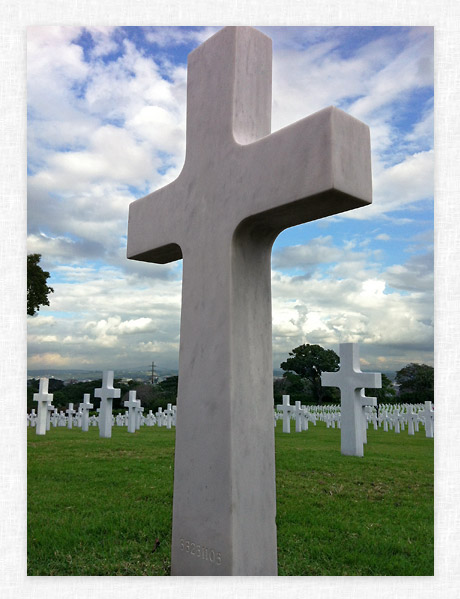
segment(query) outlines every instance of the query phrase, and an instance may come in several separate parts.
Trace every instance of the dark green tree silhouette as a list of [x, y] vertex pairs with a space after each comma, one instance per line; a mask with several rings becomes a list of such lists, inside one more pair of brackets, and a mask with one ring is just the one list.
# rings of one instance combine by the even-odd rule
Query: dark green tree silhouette
[[321, 382], [321, 374], [324, 372], [336, 372], [339, 368], [339, 356], [332, 350], [326, 350], [318, 345], [303, 344], [289, 352], [290, 357], [284, 362], [280, 366], [285, 372], [284, 376], [289, 379], [293, 378], [289, 373], [295, 373], [308, 384], [309, 391], [314, 402], [320, 404], [326, 401], [336, 401], [337, 397], [337, 392], [333, 389], [322, 387]]
[[53, 288], [49, 287], [47, 284], [47, 280], [50, 276], [49, 272], [43, 271], [39, 264], [41, 256], [40, 254], [29, 254], [27, 257], [27, 315], [32, 316], [39, 310], [40, 306], [49, 305], [48, 294], [54, 292]]
[[422, 403], [426, 401], [434, 401], [434, 368], [425, 364], [410, 363], [400, 370], [396, 372], [396, 381], [399, 385], [399, 400], [404, 403]]

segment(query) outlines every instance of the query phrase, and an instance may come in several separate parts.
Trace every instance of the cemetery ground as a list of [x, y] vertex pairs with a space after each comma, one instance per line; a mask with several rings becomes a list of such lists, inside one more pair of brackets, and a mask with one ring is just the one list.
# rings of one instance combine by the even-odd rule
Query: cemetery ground
[[[278, 575], [285, 576], [428, 576], [434, 575], [434, 552], [433, 439], [426, 438], [423, 427], [413, 436], [369, 428], [363, 458], [342, 456], [340, 452], [340, 430], [329, 428], [322, 421], [301, 433], [294, 433], [294, 422], [290, 434], [282, 434], [282, 422], [278, 421], [275, 433], [276, 459], [278, 558]], [[135, 434], [128, 434], [125, 428], [114, 427], [112, 439], [100, 439], [98, 428], [92, 426], [86, 434], [77, 428], [53, 428], [44, 436], [37, 436], [33, 427], [28, 429], [28, 576], [170, 576], [171, 532], [175, 429], [141, 427]]]

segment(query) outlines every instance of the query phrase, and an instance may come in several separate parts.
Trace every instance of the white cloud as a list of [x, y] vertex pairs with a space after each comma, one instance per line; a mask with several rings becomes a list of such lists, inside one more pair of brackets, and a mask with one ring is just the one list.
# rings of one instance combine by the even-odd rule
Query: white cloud
[[[343, 218], [350, 218], [360, 220], [371, 220], [378, 219], [380, 215], [384, 217], [389, 213], [415, 209], [416, 203], [424, 200], [432, 201], [434, 190], [434, 154], [433, 149], [407, 156], [402, 162], [373, 174], [373, 204], [362, 209], [351, 211], [342, 215]], [[398, 220], [401, 216], [397, 215], [394, 217]]]
[[219, 29], [219, 27], [208, 27], [197, 29], [193, 28], [173, 27], [161, 26], [163, 27], [144, 27], [144, 34], [147, 42], [161, 46], [178, 46], [192, 44], [199, 44], [205, 41]]
[[434, 259], [433, 252], [412, 256], [406, 264], [390, 266], [385, 273], [385, 279], [390, 286], [396, 289], [419, 292], [424, 292], [432, 294], [434, 290], [434, 274], [433, 269]]
[[[42, 254], [43, 266], [52, 273], [55, 292], [37, 317], [29, 320], [29, 365], [93, 364], [110, 367], [117, 364], [140, 364], [155, 354], [172, 367], [177, 361], [180, 316], [181, 266], [148, 264], [126, 260], [126, 232], [129, 202], [177, 178], [185, 154], [186, 71], [183, 63], [177, 64], [171, 50], [200, 43], [219, 28], [142, 28], [149, 47], [127, 39], [125, 30], [112, 27], [29, 27], [28, 41], [29, 107], [29, 251]], [[413, 91], [432, 84], [430, 28], [406, 29], [343, 53], [349, 28], [291, 28], [261, 28], [275, 37], [273, 130], [279, 128], [328, 105], [337, 105], [363, 119], [371, 126], [374, 176], [374, 205], [342, 215], [339, 219], [376, 220], [375, 233], [338, 243], [331, 236], [315, 237], [307, 243], [292, 243], [273, 253], [273, 339], [275, 358], [285, 359], [288, 351], [300, 343], [311, 342], [332, 346], [342, 339], [375, 345], [373, 360], [388, 358], [387, 366], [401, 363], [408, 354], [426, 359], [432, 340], [432, 275], [427, 258], [417, 254], [430, 242], [426, 239], [405, 241], [404, 248], [417, 253], [404, 263], [381, 266], [386, 248], [379, 255], [372, 244], [397, 238], [388, 228], [376, 229], [396, 213], [397, 222], [410, 224], [411, 216], [433, 194], [432, 105], [429, 101], [406, 131], [397, 130], [398, 102], [402, 105]], [[84, 51], [76, 42], [83, 33], [93, 38]]]
[[94, 45], [91, 51], [91, 56], [94, 58], [102, 57], [117, 51], [118, 47], [117, 42], [113, 39], [113, 35], [116, 31], [116, 27], [99, 27], [93, 26], [91, 27], [85, 27], [85, 31], [91, 35]]
[[[30, 369], [40, 369], [42, 368], [59, 369], [67, 367], [71, 367], [74, 362], [74, 356], [64, 356], [59, 353], [44, 352], [46, 353], [35, 353], [31, 355], [29, 352], [28, 367]], [[89, 360], [80, 359], [80, 364], [90, 364]]]

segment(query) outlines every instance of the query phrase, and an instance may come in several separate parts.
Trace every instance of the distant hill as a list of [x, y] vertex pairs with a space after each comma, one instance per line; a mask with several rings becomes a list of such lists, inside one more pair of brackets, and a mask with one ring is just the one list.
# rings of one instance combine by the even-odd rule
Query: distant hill
[[[72, 380], [78, 381], [91, 380], [97, 380], [102, 378], [102, 369], [96, 370], [70, 369], [33, 369], [27, 371], [28, 378], [53, 378], [65, 381]], [[145, 380], [151, 380], [151, 366], [141, 366], [129, 368], [114, 369], [114, 375], [116, 379], [123, 378], [127, 378]], [[177, 376], [178, 371], [173, 369], [159, 368], [155, 368], [155, 375], [161, 378], [171, 376]]]
[[[28, 378], [53, 378], [65, 381], [73, 380], [77, 381], [98, 380], [102, 378], [102, 370], [52, 369], [36, 369], [27, 371]], [[119, 369], [114, 369], [114, 375], [116, 379], [125, 378], [146, 381], [151, 381], [151, 366], [142, 366], [138, 367]], [[155, 376], [162, 378], [178, 375], [178, 370], [155, 367]], [[396, 372], [392, 371], [380, 371], [384, 374], [392, 381], [394, 381]], [[273, 377], [282, 377], [284, 372], [282, 369], [273, 369]], [[379, 371], [370, 369], [374, 372]]]

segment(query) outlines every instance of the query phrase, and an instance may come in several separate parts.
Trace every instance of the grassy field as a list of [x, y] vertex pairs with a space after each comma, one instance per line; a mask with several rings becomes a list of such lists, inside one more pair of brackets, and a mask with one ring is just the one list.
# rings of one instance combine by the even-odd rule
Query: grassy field
[[[279, 421], [276, 431], [277, 519], [279, 576], [432, 576], [434, 572], [433, 489], [433, 439], [426, 439], [423, 427], [413, 436], [369, 428], [364, 458], [345, 457], [340, 454], [340, 432], [321, 423], [300, 434], [283, 434]], [[87, 434], [78, 429], [53, 428], [43, 437], [36, 436], [34, 429], [28, 429], [28, 576], [162, 576], [170, 574], [170, 549], [175, 431], [166, 429], [145, 427], [132, 436], [123, 428], [114, 427], [112, 440], [100, 439], [97, 427], [91, 427]]]

